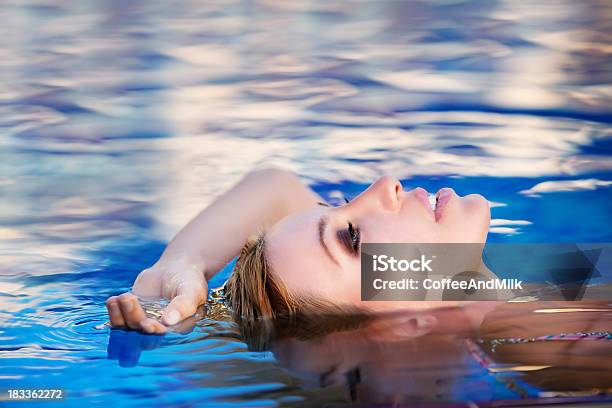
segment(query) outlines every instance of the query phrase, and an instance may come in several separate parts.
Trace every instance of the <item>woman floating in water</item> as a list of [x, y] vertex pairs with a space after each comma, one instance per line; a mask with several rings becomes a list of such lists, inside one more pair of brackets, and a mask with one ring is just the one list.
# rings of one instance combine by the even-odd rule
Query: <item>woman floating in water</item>
[[[362, 302], [360, 294], [360, 244], [365, 243], [485, 243], [491, 215], [488, 203], [481, 195], [458, 196], [451, 188], [440, 189], [432, 202], [427, 191], [421, 188], [404, 191], [400, 182], [392, 177], [382, 177], [349, 203], [333, 208], [291, 173], [276, 168], [252, 172], [193, 219], [173, 238], [156, 264], [141, 272], [134, 283], [132, 292], [108, 298], [107, 307], [112, 326], [134, 329], [149, 333], [164, 333], [171, 326], [193, 315], [207, 297], [209, 280], [231, 260], [238, 255], [235, 268], [227, 284], [226, 292], [235, 316], [243, 321], [292, 315], [305, 312], [346, 315], [347, 310], [356, 315], [406, 308], [429, 308], [441, 306], [435, 302]], [[170, 300], [159, 321], [146, 315], [137, 297], [163, 297]], [[421, 319], [416, 330], [428, 331], [431, 320]]]

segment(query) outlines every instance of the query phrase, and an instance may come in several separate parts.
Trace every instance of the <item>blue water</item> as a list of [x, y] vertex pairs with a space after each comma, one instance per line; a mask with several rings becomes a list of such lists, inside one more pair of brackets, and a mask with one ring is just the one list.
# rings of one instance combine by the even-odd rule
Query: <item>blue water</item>
[[[56, 2], [7, 0], [0, 7], [0, 321], [0, 388], [65, 388], [67, 405], [145, 406], [152, 403], [209, 406], [308, 406], [321, 401], [342, 401], [331, 391], [303, 387], [298, 379], [278, 365], [272, 353], [248, 352], [231, 322], [209, 315], [190, 333], [157, 337], [107, 329], [104, 299], [127, 290], [140, 270], [152, 265], [176, 230], [253, 167], [275, 165], [293, 170], [331, 202], [354, 196], [385, 171], [401, 178], [406, 187], [421, 185], [431, 191], [449, 185], [462, 194], [480, 192], [492, 202], [491, 242], [611, 242], [612, 215], [612, 79], [610, 54], [611, 6], [603, 1], [547, 1], [540, 4], [504, 1], [378, 2], [201, 2], [107, 1]], [[519, 397], [497, 381], [484, 380], [470, 389], [468, 378], [448, 400], [477, 399], [486, 385], [492, 400]], [[211, 285], [223, 283], [227, 269]]]

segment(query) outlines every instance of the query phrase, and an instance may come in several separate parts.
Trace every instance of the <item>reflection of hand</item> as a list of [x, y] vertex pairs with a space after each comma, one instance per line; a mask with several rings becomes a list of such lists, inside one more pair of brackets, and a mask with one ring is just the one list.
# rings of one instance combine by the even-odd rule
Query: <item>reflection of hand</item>
[[[162, 266], [158, 264], [141, 272], [134, 283], [132, 293], [124, 293], [118, 296], [109, 297], [106, 304], [112, 327], [123, 327], [142, 331], [146, 333], [161, 334], [167, 332], [167, 326], [171, 326], [191, 316], [196, 312], [199, 305], [203, 303], [207, 294], [208, 286], [201, 268], [183, 263], [175, 263], [170, 266]], [[163, 298], [170, 299], [170, 302], [162, 314], [161, 322], [147, 316], [138, 301], [137, 296]]]
[[140, 355], [143, 350], [151, 350], [159, 347], [163, 336], [155, 336], [143, 335], [134, 331], [129, 332], [118, 330], [111, 330], [109, 340], [107, 351], [108, 355], [108, 359], [114, 360], [118, 360], [120, 366], [125, 367], [132, 367], [137, 365]]

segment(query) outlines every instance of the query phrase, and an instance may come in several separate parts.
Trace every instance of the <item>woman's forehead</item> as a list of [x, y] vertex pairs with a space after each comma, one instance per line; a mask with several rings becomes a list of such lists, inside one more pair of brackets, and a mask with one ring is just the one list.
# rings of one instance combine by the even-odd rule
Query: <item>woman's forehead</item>
[[322, 207], [314, 208], [292, 215], [278, 222], [270, 231], [267, 235], [266, 248], [268, 256], [273, 258], [281, 254], [301, 254], [306, 255], [315, 248], [318, 242], [317, 227], [319, 219], [329, 211]]
[[304, 237], [309, 239], [313, 234], [316, 239], [316, 231], [317, 225], [321, 217], [329, 213], [329, 209], [324, 207], [314, 207], [304, 211], [288, 216], [281, 220], [273, 226], [267, 234], [267, 241], [269, 245], [274, 246], [278, 244], [283, 243], [288, 240]]
[[320, 244], [318, 226], [320, 218], [328, 215], [329, 209], [318, 207], [285, 218], [272, 228], [266, 239], [266, 255], [273, 273], [285, 283], [290, 291], [298, 288], [307, 291], [311, 289], [321, 290], [321, 281], [317, 278], [318, 274], [328, 274], [332, 268], [339, 267], [329, 260]]

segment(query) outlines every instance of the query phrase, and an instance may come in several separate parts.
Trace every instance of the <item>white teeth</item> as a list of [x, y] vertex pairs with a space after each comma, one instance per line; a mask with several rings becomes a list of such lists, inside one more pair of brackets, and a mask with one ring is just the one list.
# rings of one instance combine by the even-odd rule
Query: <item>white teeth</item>
[[429, 200], [430, 208], [435, 211], [436, 206], [437, 202], [437, 199], [435, 195], [433, 194], [429, 194], [428, 198]]

